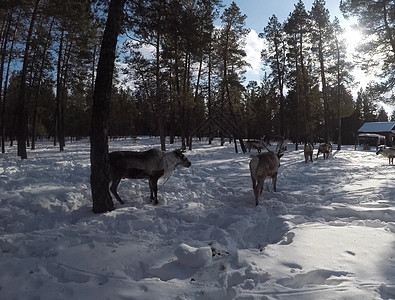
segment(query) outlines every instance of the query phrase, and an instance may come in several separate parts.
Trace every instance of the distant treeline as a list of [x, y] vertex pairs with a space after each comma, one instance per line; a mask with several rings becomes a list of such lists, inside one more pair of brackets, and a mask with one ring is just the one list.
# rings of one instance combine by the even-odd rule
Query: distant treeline
[[[266, 41], [261, 57], [268, 72], [261, 82], [250, 82], [244, 86], [244, 75], [247, 65], [244, 47], [249, 30], [245, 26], [246, 17], [234, 2], [228, 7], [223, 7], [220, 0], [127, 0], [119, 42], [116, 75], [111, 98], [108, 136], [160, 135], [180, 138], [185, 149], [191, 133], [203, 136], [232, 136], [236, 138], [257, 138], [265, 136], [281, 136], [297, 142], [308, 140], [330, 140], [343, 144], [353, 144], [356, 130], [366, 121], [387, 121], [388, 117], [383, 109], [378, 109], [374, 101], [392, 88], [395, 46], [391, 44], [395, 14], [389, 13], [385, 16], [384, 11], [395, 12], [395, 4], [387, 1], [342, 1], [342, 13], [356, 16], [363, 20], [376, 17], [374, 24], [390, 23], [389, 27], [375, 25], [376, 31], [367, 31], [376, 45], [376, 56], [370, 55], [374, 48], [364, 47], [359, 59], [363, 62], [364, 55], [380, 59], [369, 63], [388, 71], [380, 75], [388, 81], [359, 91], [356, 101], [350, 93], [355, 84], [351, 74], [353, 64], [349, 60], [341, 26], [336, 18], [332, 21], [323, 0], [315, 0], [309, 11], [300, 0], [284, 23], [280, 23], [274, 14], [264, 25], [260, 37]], [[75, 138], [89, 136], [92, 103], [97, 63], [108, 5], [107, 1], [82, 0], [33, 0], [2, 0], [0, 8], [0, 83], [2, 152], [8, 140], [30, 145], [34, 150], [36, 137], [50, 137], [63, 149], [66, 136]], [[208, 118], [217, 120], [196, 131]]]

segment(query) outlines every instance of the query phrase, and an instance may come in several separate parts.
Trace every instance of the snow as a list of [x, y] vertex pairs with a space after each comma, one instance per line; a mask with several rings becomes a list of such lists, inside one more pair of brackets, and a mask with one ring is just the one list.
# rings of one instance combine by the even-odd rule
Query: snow
[[[117, 190], [126, 204], [115, 203], [116, 211], [98, 215], [91, 212], [89, 142], [83, 140], [67, 144], [65, 152], [61, 152], [49, 142], [38, 142], [36, 151], [29, 151], [27, 160], [17, 159], [15, 148], [7, 148], [7, 154], [1, 154], [0, 181], [0, 299], [216, 299], [395, 299], [395, 188], [394, 184], [395, 168], [383, 156], [351, 146], [344, 146], [327, 159], [314, 157], [314, 163], [305, 163], [303, 152], [290, 145], [281, 160], [277, 184], [277, 192], [273, 192], [269, 179], [257, 207], [254, 198], [248, 166], [251, 153], [234, 153], [234, 145], [194, 141], [194, 150], [185, 152], [192, 165], [189, 169], [179, 167], [158, 191], [159, 205], [150, 204], [148, 180], [123, 180]], [[110, 150], [145, 150], [159, 145], [159, 139], [140, 136], [139, 138], [110, 141]], [[170, 150], [180, 147], [179, 143], [168, 146]]]

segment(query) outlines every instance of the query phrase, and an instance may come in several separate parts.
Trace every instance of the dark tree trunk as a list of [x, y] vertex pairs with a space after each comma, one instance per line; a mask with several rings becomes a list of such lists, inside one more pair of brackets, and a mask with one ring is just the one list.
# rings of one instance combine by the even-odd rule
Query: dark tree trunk
[[91, 186], [93, 205], [93, 211], [96, 213], [103, 213], [114, 209], [114, 205], [109, 192], [108, 153], [108, 126], [109, 108], [111, 93], [117, 40], [120, 30], [125, 0], [111, 0], [105, 29], [102, 41], [93, 98], [91, 129], [91, 152], [90, 156], [91, 164]]
[[66, 89], [66, 85], [69, 63], [69, 62], [71, 54], [71, 50], [73, 43], [69, 41], [69, 45], [66, 47], [65, 52], [63, 63], [63, 65], [61, 69], [60, 87], [59, 92], [60, 94], [59, 99], [60, 101], [59, 106], [60, 106], [58, 122], [58, 133], [59, 147], [60, 151], [64, 151], [65, 143], [65, 128], [64, 123], [65, 109]]
[[48, 33], [47, 41], [45, 43], [43, 54], [41, 59], [40, 68], [37, 81], [37, 90], [35, 94], [35, 100], [33, 110], [32, 131], [32, 137], [31, 150], [35, 150], [36, 134], [36, 126], [38, 110], [38, 104], [41, 91], [41, 87], [42, 79], [44, 74], [44, 70], [47, 53], [49, 49], [50, 45], [50, 41], [52, 29], [55, 19], [56, 18], [52, 18]]
[[[2, 51], [0, 67], [0, 99], [1, 99], [4, 68], [5, 61], [6, 55], [6, 51], [8, 42], [8, 38], [11, 24], [12, 20], [12, 14], [10, 11], [8, 14], [8, 18], [5, 31], [4, 32]], [[2, 140], [1, 144], [2, 148], [2, 153], [5, 153], [5, 145], [4, 147], [5, 139], [5, 98], [3, 98], [3, 103], [1, 113], [1, 130]]]
[[21, 81], [19, 91], [18, 103], [17, 107], [18, 125], [18, 155], [23, 159], [27, 158], [26, 144], [27, 138], [28, 119], [28, 115], [26, 107], [26, 82], [27, 72], [28, 60], [33, 29], [37, 13], [39, 2], [41, 0], [36, 0], [31, 18], [24, 52], [24, 56], [23, 65], [21, 73]]
[[62, 62], [61, 64], [62, 58], [63, 47], [64, 35], [64, 30], [62, 30], [59, 44], [57, 68], [56, 92], [56, 100], [55, 121], [55, 128], [54, 133], [55, 131], [54, 141], [54, 145], [55, 147], [58, 140], [60, 144], [60, 150], [62, 151], [60, 132], [61, 132], [61, 125], [60, 118], [62, 105], [61, 107], [61, 90]]

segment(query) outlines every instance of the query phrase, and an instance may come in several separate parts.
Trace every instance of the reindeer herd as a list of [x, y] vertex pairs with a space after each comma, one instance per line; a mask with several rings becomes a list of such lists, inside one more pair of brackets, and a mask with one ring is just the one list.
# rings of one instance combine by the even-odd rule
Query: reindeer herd
[[[117, 151], [109, 153], [109, 159], [110, 191], [122, 205], [124, 202], [117, 193], [117, 188], [122, 178], [138, 179], [147, 178], [149, 182], [151, 203], [158, 204], [157, 194], [158, 190], [157, 183], [160, 177], [169, 178], [177, 166], [190, 167], [191, 163], [180, 149], [167, 152], [156, 149], [140, 152], [134, 151]], [[255, 200], [255, 205], [259, 204], [259, 198], [262, 193], [264, 185], [264, 181], [268, 178], [272, 178], [273, 191], [276, 192], [276, 186], [278, 171], [280, 164], [280, 160], [287, 148], [287, 141], [282, 139], [277, 143], [276, 152], [272, 151], [267, 147], [271, 145], [263, 140], [250, 141], [246, 141], [246, 145], [249, 152], [253, 149], [257, 150], [259, 154], [252, 154], [249, 166]], [[330, 143], [320, 143], [317, 150], [316, 159], [322, 153], [324, 159], [327, 159], [332, 152], [333, 145]], [[304, 148], [304, 157], [306, 163], [313, 162], [314, 145], [311, 143], [305, 143]], [[395, 148], [379, 148], [376, 154], [381, 154], [389, 159], [389, 163], [393, 165], [393, 159], [395, 156]], [[268, 151], [262, 152], [263, 148]]]

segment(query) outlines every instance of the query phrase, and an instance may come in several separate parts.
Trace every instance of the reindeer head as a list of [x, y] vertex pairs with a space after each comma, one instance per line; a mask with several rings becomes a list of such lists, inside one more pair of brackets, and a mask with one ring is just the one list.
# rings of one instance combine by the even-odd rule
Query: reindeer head
[[173, 151], [174, 155], [175, 155], [177, 160], [177, 164], [178, 164], [184, 167], [189, 168], [191, 165], [191, 163], [183, 153], [184, 152], [180, 149], [177, 149]]

